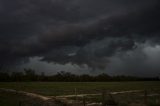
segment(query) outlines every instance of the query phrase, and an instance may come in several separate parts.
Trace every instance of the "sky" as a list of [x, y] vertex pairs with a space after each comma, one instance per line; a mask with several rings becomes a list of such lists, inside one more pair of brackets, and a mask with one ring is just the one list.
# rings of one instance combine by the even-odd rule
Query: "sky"
[[66, 71], [78, 74], [92, 74], [107, 73], [111, 75], [123, 75], [146, 76], [157, 76], [160, 72], [160, 27], [160, 0], [0, 0], [0, 67], [2, 71], [7, 70], [17, 71], [15, 70], [26, 68], [34, 68], [38, 73], [42, 71], [49, 74], [53, 74], [60, 71]]

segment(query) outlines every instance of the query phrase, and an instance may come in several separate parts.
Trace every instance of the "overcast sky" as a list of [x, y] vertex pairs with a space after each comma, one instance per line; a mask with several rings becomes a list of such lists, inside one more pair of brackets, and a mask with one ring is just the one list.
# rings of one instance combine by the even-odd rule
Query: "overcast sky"
[[26, 67], [34, 68], [38, 73], [43, 71], [46, 73], [53, 74], [59, 71], [69, 71], [73, 73], [80, 74], [86, 73], [89, 74], [107, 73], [113, 75], [123, 75], [156, 76], [160, 73], [160, 1], [158, 0], [0, 0], [0, 65], [3, 70], [7, 70]]

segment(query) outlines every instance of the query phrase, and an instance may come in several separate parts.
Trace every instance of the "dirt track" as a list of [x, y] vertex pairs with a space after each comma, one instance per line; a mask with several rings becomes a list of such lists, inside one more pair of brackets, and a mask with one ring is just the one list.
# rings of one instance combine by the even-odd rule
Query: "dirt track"
[[[56, 97], [62, 98], [66, 98], [78, 96], [77, 97], [91, 96], [98, 96], [103, 94], [99, 93], [97, 94], [86, 94], [72, 95], [64, 95], [58, 96]], [[130, 91], [126, 91], [114, 92], [110, 92], [110, 94], [115, 95], [120, 94], [131, 93], [135, 93], [143, 91], [141, 90], [132, 90]]]
[[[11, 89], [8, 89], [0, 88], [0, 91], [11, 93], [13, 93], [23, 95], [28, 97], [34, 101], [34, 99], [38, 100], [37, 99], [41, 102], [43, 102], [42, 106], [75, 106], [75, 103], [73, 101], [71, 102], [72, 101], [67, 99], [67, 98], [74, 97], [79, 97], [90, 96], [94, 96], [103, 95], [101, 94], [86, 94], [74, 95], [70, 95], [56, 96], [57, 97], [53, 96], [45, 96], [33, 93], [23, 91], [19, 91]], [[142, 92], [139, 90], [131, 90], [133, 91], [128, 91], [114, 92], [110, 92], [110, 94], [114, 95], [128, 93], [133, 93]], [[100, 106], [100, 104], [96, 104], [92, 103], [93, 104], [88, 104], [85, 106]], [[76, 104], [76, 106], [83, 106], [81, 105], [80, 105]]]
[[53, 98], [44, 96], [37, 94], [23, 91], [19, 91], [11, 89], [8, 89], [0, 88], [0, 91], [10, 93], [18, 94], [29, 97], [31, 99], [34, 101], [35, 100], [40, 100], [38, 101], [43, 102], [43, 106], [72, 106], [68, 103], [66, 103], [68, 102], [63, 99], [59, 99], [54, 97], [51, 97]]
[[8, 92], [20, 94], [30, 97], [35, 98], [37, 98], [44, 101], [50, 100], [51, 98], [43, 96], [38, 94], [32, 93], [21, 91], [19, 91], [11, 89], [7, 89], [1, 88], [0, 90], [6, 92]]

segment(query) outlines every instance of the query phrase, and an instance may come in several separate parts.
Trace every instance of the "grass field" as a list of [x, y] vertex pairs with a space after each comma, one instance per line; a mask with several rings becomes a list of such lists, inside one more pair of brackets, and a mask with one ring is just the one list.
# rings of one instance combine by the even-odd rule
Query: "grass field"
[[29, 98], [25, 96], [19, 94], [11, 93], [4, 92], [0, 92], [0, 106], [40, 106], [44, 103], [42, 101], [35, 99]]
[[[17, 90], [31, 92], [47, 96], [69, 95], [74, 94], [75, 94], [75, 87], [77, 90], [77, 94], [87, 94], [102, 93], [103, 90], [106, 90], [111, 92], [120, 91], [139, 90], [146, 90], [151, 94], [160, 94], [160, 82], [148, 81], [150, 82], [145, 81], [147, 82], [0, 82], [0, 88], [14, 89]], [[127, 103], [135, 102], [139, 102], [143, 101], [144, 97], [144, 92], [140, 92], [142, 93], [131, 93], [114, 95], [115, 100], [122, 104], [117, 106], [128, 106]], [[0, 106], [19, 106], [19, 101], [29, 101], [26, 98], [21, 96], [22, 95], [3, 93], [5, 92], [0, 92]], [[154, 104], [148, 106], [160, 106], [160, 96], [155, 96], [153, 97], [148, 97], [149, 99], [150, 104]], [[102, 100], [101, 96], [86, 96], [86, 100], [88, 101], [95, 102], [99, 102]], [[74, 96], [73, 98], [69, 98], [71, 99], [75, 99]], [[83, 98], [79, 98], [80, 101]]]
[[27, 91], [28, 92], [32, 92], [44, 95], [54, 96], [59, 95], [63, 95], [74, 94], [74, 91], [76, 87], [78, 93], [94, 93], [100, 91], [104, 89], [110, 91], [117, 91], [134, 90], [143, 90], [156, 91], [160, 91], [160, 82], [156, 81], [158, 82], [151, 81], [149, 82], [145, 81], [147, 82], [0, 82], [0, 88], [7, 88], [11, 89]]
[[19, 100], [20, 102], [22, 100], [22, 96], [19, 95], [19, 96], [12, 94], [1, 92], [0, 93], [0, 106], [13, 106], [11, 105], [16, 106], [20, 105], [19, 104]]

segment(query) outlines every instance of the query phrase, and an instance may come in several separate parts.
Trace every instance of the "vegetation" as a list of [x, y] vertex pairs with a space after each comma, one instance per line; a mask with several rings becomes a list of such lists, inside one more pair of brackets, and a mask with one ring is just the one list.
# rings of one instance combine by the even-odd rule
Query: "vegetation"
[[25, 96], [13, 93], [1, 92], [0, 90], [0, 106], [42, 106], [43, 104], [43, 102], [37, 99], [29, 98]]
[[40, 75], [36, 74], [34, 70], [30, 69], [24, 69], [24, 72], [12, 72], [11, 74], [2, 72], [0, 72], [0, 81], [3, 82], [20, 81], [22, 82], [27, 81], [42, 81], [46, 82], [50, 81], [57, 82], [98, 82], [115, 81], [158, 81], [160, 80], [159, 77], [147, 78], [138, 77], [128, 76], [110, 76], [107, 74], [103, 73], [99, 75], [95, 76], [87, 75], [88, 74], [80, 75], [76, 75], [69, 72], [63, 72], [65, 71], [58, 72], [58, 73], [54, 75], [50, 75], [48, 76], [46, 75], [42, 72]]
[[[71, 95], [75, 94], [75, 87], [76, 89], [76, 94], [101, 94], [98, 96], [85, 96], [86, 102], [95, 103], [96, 102], [97, 103], [102, 102], [102, 95], [101, 95], [103, 91], [111, 92], [131, 90], [142, 90], [142, 92], [136, 93], [129, 93], [119, 94], [113, 95], [114, 101], [119, 104], [117, 105], [120, 106], [128, 106], [128, 104], [135, 103], [139, 103], [144, 102], [144, 90], [147, 90], [148, 94], [148, 102], [150, 105], [147, 106], [159, 106], [160, 103], [159, 98], [160, 100], [160, 95], [150, 96], [149, 95], [156, 94], [160, 94], [160, 83], [157, 81], [140, 81], [132, 82], [134, 81], [130, 82], [0, 82], [0, 88], [14, 89], [17, 90], [31, 92], [47, 96], [52, 96], [67, 95]], [[2, 92], [2, 94], [0, 91], [0, 106], [18, 106], [19, 101], [23, 101], [23, 103], [29, 103], [34, 104], [36, 101], [36, 104], [41, 103], [34, 100], [34, 102], [28, 98], [22, 97], [22, 95], [12, 94]], [[109, 103], [113, 102], [107, 94], [106, 98], [106, 102]], [[84, 99], [82, 98], [77, 98], [77, 99], [82, 101]], [[75, 97], [71, 98], [67, 98], [70, 99], [75, 99]], [[33, 106], [31, 105], [29, 104], [29, 106]], [[36, 106], [38, 105], [33, 105]], [[132, 105], [135, 106], [137, 105]]]
[[109, 91], [117, 91], [134, 90], [145, 90], [145, 89], [149, 91], [160, 91], [160, 82], [156, 81], [151, 81], [147, 82], [143, 81], [142, 82], [138, 81], [139, 82], [6, 82], [1, 82], [0, 84], [0, 88], [6, 88], [10, 89], [21, 90], [29, 92], [32, 92], [44, 95], [49, 95], [53, 96], [58, 95], [66, 95], [75, 94], [75, 88], [77, 89], [77, 93], [80, 94], [87, 93], [101, 93], [101, 92], [103, 89]]
[[[34, 70], [30, 69], [24, 69], [24, 72], [16, 72], [8, 73], [0, 72], [0, 88], [13, 89], [22, 91], [31, 92], [47, 96], [71, 95], [76, 94], [102, 94], [103, 91], [111, 92], [124, 91], [136, 90], [140, 90], [143, 92], [137, 93], [133, 93], [119, 94], [113, 95], [114, 100], [109, 98], [111, 97], [110, 96], [105, 98], [104, 104], [106, 102], [112, 104], [114, 103], [119, 105], [117, 106], [128, 106], [128, 104], [144, 102], [144, 92], [142, 91], [147, 90], [151, 95], [154, 94], [160, 94], [160, 81], [158, 77], [152, 78], [147, 78], [128, 76], [110, 76], [104, 73], [96, 76], [86, 75], [77, 75], [67, 72], [58, 72], [57, 74], [48, 76], [43, 73], [39, 74], [41, 75], [36, 74]], [[21, 103], [25, 103], [24, 105], [27, 106], [38, 105], [39, 106], [43, 104], [39, 101], [33, 100], [22, 95], [15, 94], [11, 93], [3, 92], [0, 91], [0, 106], [17, 106], [21, 104], [22, 105]], [[158, 95], [154, 96], [148, 96], [148, 101], [149, 105], [147, 106], [159, 106], [160, 104], [160, 100], [159, 102], [160, 96]], [[85, 96], [86, 101], [90, 103], [96, 102], [98, 103], [103, 101], [102, 95], [97, 95], [99, 96]], [[78, 100], [83, 101], [83, 97], [71, 97], [67, 99], [74, 99]], [[133, 106], [137, 105], [133, 104]]]

